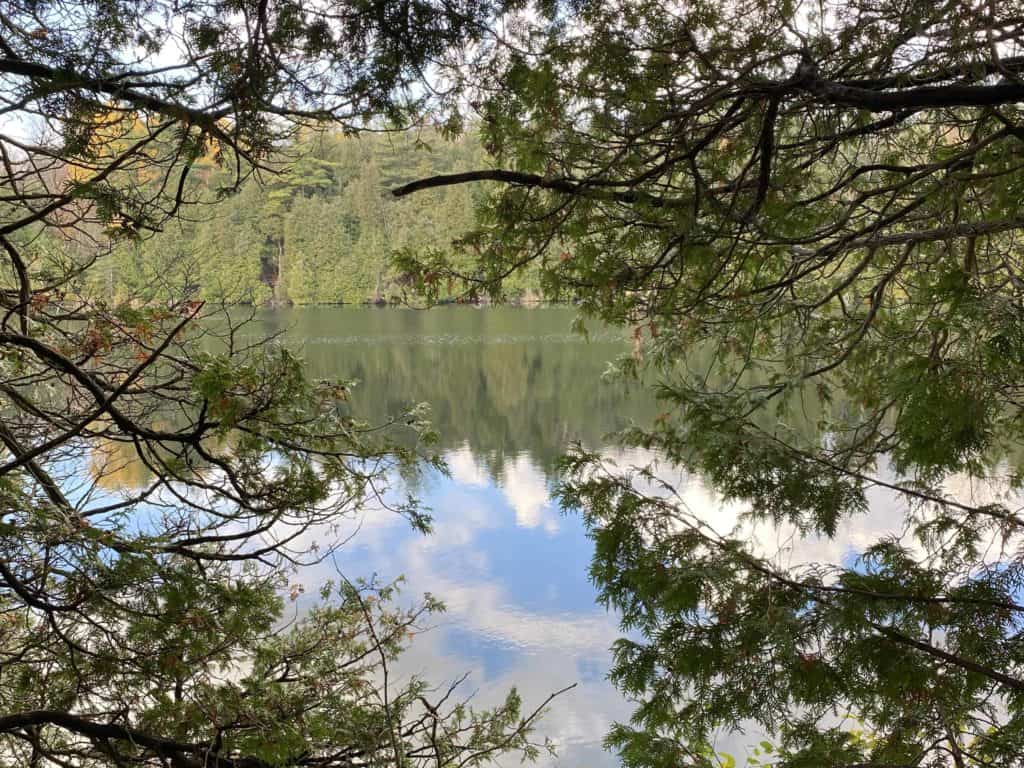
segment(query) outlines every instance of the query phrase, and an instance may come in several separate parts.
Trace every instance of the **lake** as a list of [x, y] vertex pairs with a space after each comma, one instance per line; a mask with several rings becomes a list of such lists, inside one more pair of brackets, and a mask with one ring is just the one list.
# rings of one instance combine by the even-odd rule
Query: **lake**
[[[298, 348], [312, 376], [360, 380], [352, 399], [355, 414], [376, 423], [416, 402], [429, 402], [451, 477], [430, 474], [415, 491], [431, 509], [435, 528], [429, 537], [414, 533], [402, 519], [385, 511], [367, 511], [339, 561], [348, 578], [378, 574], [386, 580], [405, 575], [408, 598], [429, 591], [448, 605], [431, 630], [416, 636], [400, 668], [441, 684], [468, 672], [467, 689], [479, 706], [498, 701], [511, 686], [519, 688], [527, 711], [554, 691], [575, 682], [578, 686], [554, 702], [538, 730], [559, 743], [557, 763], [568, 765], [612, 765], [617, 761], [600, 747], [610, 721], [628, 718], [630, 708], [605, 679], [610, 660], [609, 647], [618, 635], [617, 618], [595, 603], [595, 591], [587, 576], [592, 547], [577, 516], [563, 514], [550, 497], [555, 461], [573, 440], [593, 448], [610, 446], [606, 436], [634, 419], [646, 423], [657, 411], [648, 393], [601, 380], [609, 361], [630, 351], [626, 331], [594, 328], [588, 340], [570, 330], [573, 308], [451, 307], [428, 310], [365, 308], [302, 308], [260, 313], [253, 333], [283, 333], [287, 344]], [[326, 566], [297, 575], [308, 595], [334, 572]]]
[[[399, 668], [441, 684], [469, 673], [466, 685], [479, 706], [497, 703], [512, 686], [519, 688], [527, 712], [553, 692], [575, 682], [577, 688], [556, 699], [537, 731], [559, 745], [555, 764], [567, 766], [613, 766], [617, 758], [602, 749], [602, 740], [612, 720], [627, 721], [633, 707], [606, 681], [611, 645], [620, 634], [616, 616], [595, 603], [595, 589], [587, 578], [592, 546], [578, 517], [564, 514], [550, 498], [557, 459], [574, 440], [622, 461], [645, 463], [652, 456], [621, 451], [608, 436], [633, 420], [647, 425], [663, 410], [646, 390], [602, 379], [610, 360], [630, 352], [629, 331], [594, 327], [587, 340], [569, 329], [576, 313], [569, 308], [455, 307], [429, 309], [313, 308], [259, 313], [253, 333], [282, 333], [287, 343], [300, 351], [312, 376], [360, 380], [351, 400], [354, 412], [375, 423], [417, 402], [429, 402], [451, 476], [431, 474], [415, 490], [434, 514], [434, 531], [429, 537], [414, 533], [400, 517], [386, 511], [368, 510], [354, 527], [338, 563], [346, 576], [406, 577], [408, 599], [427, 591], [444, 600], [448, 609], [430, 630], [415, 637]], [[853, 563], [863, 548], [885, 537], [902, 535], [907, 501], [877, 486], [868, 491], [869, 509], [841, 522], [834, 538], [801, 535], [791, 525], [751, 524], [741, 519], [742, 505], [723, 502], [697, 478], [682, 479], [663, 466], [658, 470], [679, 487], [682, 502], [719, 533], [737, 531], [756, 551], [784, 568], [812, 562]], [[944, 485], [951, 495], [975, 503], [991, 503], [996, 489], [951, 476]], [[766, 734], [749, 727], [745, 733], [722, 733], [715, 746], [742, 758]], [[298, 574], [308, 595], [335, 574], [333, 565]], [[884, 462], [878, 474], [887, 481], [898, 480]]]
[[[434, 521], [431, 535], [417, 534], [401, 516], [378, 505], [368, 507], [334, 531], [316, 531], [306, 544], [345, 541], [337, 557], [297, 570], [290, 588], [296, 614], [312, 605], [319, 587], [342, 572], [347, 578], [407, 579], [402, 599], [411, 603], [427, 592], [445, 601], [448, 610], [415, 636], [394, 670], [401, 676], [416, 675], [441, 687], [466, 675], [462, 690], [478, 708], [499, 703], [511, 687], [519, 689], [527, 713], [553, 692], [575, 683], [575, 688], [554, 701], [536, 732], [555, 741], [559, 756], [540, 765], [613, 766], [617, 758], [601, 749], [610, 722], [628, 720], [633, 707], [607, 682], [611, 646], [620, 635], [617, 618], [595, 602], [596, 592], [587, 575], [593, 548], [578, 517], [562, 511], [552, 497], [558, 457], [575, 441], [622, 463], [648, 464], [653, 454], [618, 447], [611, 435], [632, 421], [649, 425], [668, 405], [656, 403], [647, 389], [603, 376], [611, 360], [631, 352], [628, 330], [592, 327], [586, 338], [570, 330], [576, 314], [572, 308], [452, 307], [422, 311], [387, 308], [303, 308], [259, 312], [242, 335], [252, 344], [274, 336], [299, 353], [311, 377], [357, 381], [349, 400], [355, 416], [378, 425], [418, 403], [429, 404], [449, 473], [427, 472], [410, 487], [408, 478], [393, 477], [392, 495], [413, 491], [430, 510]], [[833, 538], [807, 535], [789, 524], [743, 518], [744, 505], [722, 500], [697, 477], [686, 477], [661, 463], [653, 471], [678, 489], [680, 503], [717, 533], [735, 535], [782, 570], [813, 563], [855, 565], [864, 548], [884, 539], [906, 537], [907, 500], [883, 486], [869, 487], [865, 512], [842, 520]], [[1023, 503], [1003, 481], [982, 482], [952, 475], [943, 483], [945, 493], [970, 504]], [[109, 465], [104, 450], [93, 456], [100, 485], [111, 490], [145, 485], [145, 468], [112, 447]], [[746, 723], [743, 732], [720, 733], [714, 748], [742, 758], [765, 734]], [[805, 419], [786, 428], [811, 429], [821, 404], [810, 397], [804, 404]], [[984, 546], [986, 561], [997, 566], [1002, 550], [995, 539]], [[876, 473], [886, 484], [900, 481], [883, 458]]]

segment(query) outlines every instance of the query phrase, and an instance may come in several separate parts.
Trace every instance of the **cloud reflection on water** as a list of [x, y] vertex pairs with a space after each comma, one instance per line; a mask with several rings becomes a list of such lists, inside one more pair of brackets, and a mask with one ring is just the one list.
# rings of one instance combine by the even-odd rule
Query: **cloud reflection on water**
[[[628, 718], [630, 707], [605, 679], [610, 662], [610, 646], [619, 635], [616, 617], [594, 603], [595, 590], [586, 577], [591, 548], [577, 517], [563, 517], [550, 498], [548, 482], [541, 468], [525, 453], [506, 460], [497, 479], [475, 458], [467, 445], [446, 453], [451, 477], [433, 473], [416, 489], [434, 516], [433, 532], [425, 537], [412, 531], [398, 517], [384, 510], [371, 510], [351, 526], [359, 531], [335, 560], [348, 578], [375, 573], [384, 580], [405, 576], [407, 600], [428, 592], [441, 598], [448, 609], [434, 620], [432, 629], [417, 635], [399, 662], [398, 674], [417, 674], [439, 685], [469, 672], [467, 683], [478, 707], [496, 703], [514, 686], [522, 695], [528, 709], [554, 691], [576, 682], [577, 687], [554, 702], [537, 731], [560, 745], [557, 764], [613, 765], [616, 759], [599, 748], [612, 720]], [[304, 569], [299, 577], [309, 595], [320, 585], [336, 576], [334, 563], [327, 562]]]
[[[606, 443], [601, 437], [631, 418], [648, 424], [659, 409], [641, 394], [599, 384], [606, 362], [625, 349], [613, 334], [591, 344], [566, 333], [575, 311], [565, 308], [530, 310], [450, 308], [425, 313], [370, 310], [306, 310], [275, 314], [273, 322], [294, 327], [289, 337], [300, 341], [308, 369], [316, 376], [360, 378], [353, 407], [375, 423], [412, 402], [430, 402], [451, 476], [430, 475], [415, 491], [434, 512], [434, 533], [426, 537], [412, 533], [397, 515], [368, 511], [357, 534], [338, 559], [347, 576], [407, 577], [407, 599], [429, 590], [449, 605], [432, 630], [417, 636], [400, 664], [405, 674], [418, 673], [440, 685], [469, 671], [479, 706], [498, 701], [510, 687], [518, 687], [528, 707], [570, 682], [580, 686], [555, 702], [539, 730], [562, 744], [557, 763], [568, 766], [611, 766], [616, 760], [599, 746], [612, 720], [628, 720], [632, 708], [604, 678], [611, 662], [609, 647], [619, 635], [616, 617], [594, 603], [595, 590], [586, 578], [592, 549], [578, 516], [564, 516], [549, 496], [554, 462], [573, 439], [593, 447]], [[743, 522], [741, 505], [725, 502], [697, 478], [674, 478], [671, 468], [660, 468], [668, 480], [676, 480], [685, 506], [720, 534], [737, 533], [782, 568], [812, 562], [849, 563], [866, 547], [888, 534], [900, 534], [907, 507], [891, 491], [871, 490], [866, 513], [842, 522], [835, 538], [801, 537], [792, 527]], [[762, 736], [754, 731], [722, 738], [720, 748], [739, 755]], [[606, 449], [603, 453], [622, 464], [645, 464], [654, 457], [647, 452]], [[307, 583], [335, 575], [332, 568], [303, 574]], [[953, 480], [948, 490], [960, 497], [968, 490]]]

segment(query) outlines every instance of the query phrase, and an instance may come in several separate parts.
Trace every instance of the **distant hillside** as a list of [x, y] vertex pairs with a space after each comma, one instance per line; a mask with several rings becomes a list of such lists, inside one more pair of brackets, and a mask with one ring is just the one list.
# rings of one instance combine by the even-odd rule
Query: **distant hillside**
[[[173, 229], [138, 242], [122, 243], [93, 274], [93, 288], [115, 300], [130, 296], [145, 299], [192, 290], [199, 298], [254, 304], [321, 304], [387, 301], [401, 291], [400, 278], [388, 266], [388, 254], [408, 247], [450, 250], [454, 241], [473, 227], [475, 203], [485, 188], [461, 186], [426, 191], [397, 201], [388, 191], [416, 178], [482, 167], [485, 153], [474, 135], [450, 142], [433, 133], [392, 135], [370, 134], [356, 138], [335, 134], [308, 134], [287, 149], [290, 170], [282, 175], [249, 182], [238, 193], [213, 203], [221, 172], [214, 170], [199, 178], [212, 203], [191, 209]], [[512, 293], [531, 291], [529, 276], [510, 286]], [[453, 285], [449, 291], [453, 296], [461, 289]]]

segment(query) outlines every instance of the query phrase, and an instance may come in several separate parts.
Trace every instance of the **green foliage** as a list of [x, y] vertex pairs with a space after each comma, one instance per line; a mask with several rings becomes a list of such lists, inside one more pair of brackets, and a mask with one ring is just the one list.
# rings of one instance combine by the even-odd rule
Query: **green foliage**
[[[398, 604], [393, 586], [342, 581], [307, 601], [294, 572], [303, 564], [331, 561], [340, 525], [400, 480], [413, 481], [424, 468], [442, 469], [425, 407], [407, 404], [373, 425], [352, 413], [348, 383], [310, 379], [299, 357], [269, 337], [243, 342], [247, 318], [231, 304], [361, 300], [389, 295], [394, 281], [382, 266], [387, 252], [413, 238], [448, 244], [456, 219], [429, 219], [416, 203], [390, 204], [383, 188], [412, 154], [412, 140], [396, 132], [396, 152], [380, 140], [350, 138], [358, 129], [394, 129], [437, 122], [454, 129], [462, 123], [450, 99], [425, 92], [422, 72], [477, 47], [487, 18], [516, 4], [335, 0], [314, 4], [283, 0], [12, 1], [0, 12], [0, 73], [5, 91], [0, 210], [0, 764], [6, 766], [237, 768], [481, 765], [510, 750], [532, 759], [541, 747], [529, 734], [539, 711], [524, 712], [514, 691], [496, 708], [475, 711], [455, 687], [435, 689], [419, 678], [398, 682], [387, 670], [437, 602], [428, 596], [420, 608]], [[393, 502], [385, 505], [425, 533], [430, 520], [415, 499]], [[457, 141], [437, 156], [445, 168], [476, 145]], [[472, 206], [457, 211], [468, 224]]]
[[[173, 222], [161, 233], [121, 244], [90, 279], [112, 300], [128, 296], [147, 302], [185, 294], [211, 300], [248, 304], [328, 304], [382, 302], [417, 297], [391, 258], [395, 253], [436, 251], [450, 258], [454, 243], [473, 228], [481, 195], [463, 187], [450, 187], [398, 200], [389, 191], [418, 177], [468, 170], [482, 162], [483, 151], [474, 135], [448, 141], [434, 131], [414, 132], [352, 137], [330, 132], [305, 132], [278, 153], [279, 172], [245, 184], [241, 190], [211, 207], [198, 208], [199, 221]], [[465, 279], [447, 279], [433, 284], [436, 299], [475, 298], [475, 284]], [[224, 172], [214, 172], [195, 182], [193, 194], [210, 199], [228, 179]], [[520, 296], [536, 291], [536, 281], [525, 275], [509, 284], [509, 295]]]
[[[721, 731], [757, 726], [778, 737], [773, 759], [784, 766], [975, 766], [1020, 763], [1024, 752], [1024, 605], [1024, 521], [1012, 500], [1023, 486], [1020, 328], [1024, 327], [1019, 202], [1024, 60], [999, 41], [1021, 11], [1020, 3], [989, 5], [985, 14], [963, 14], [962, 4], [846, 0], [831, 3], [601, 2], [581, 1], [514, 31], [516, 45], [492, 62], [481, 85], [482, 140], [501, 172], [476, 176], [506, 183], [490, 195], [464, 248], [469, 268], [440, 251], [404, 255], [401, 265], [423, 291], [469, 270], [483, 291], [500, 298], [508, 275], [531, 268], [546, 299], [576, 299], [584, 315], [633, 328], [636, 351], [617, 366], [623, 374], [657, 378], [665, 410], [654, 423], [623, 432], [624, 444], [651, 449], [662, 464], [618, 468], [582, 449], [565, 460], [561, 501], [583, 514], [596, 543], [592, 577], [630, 634], [616, 645], [612, 678], [637, 705], [631, 724], [615, 726], [608, 740], [630, 768], [711, 763], [707, 748]], [[717, 532], [687, 506], [686, 483], [696, 476], [743, 513], [735, 530]], [[826, 545], [868, 514], [873, 521], [867, 540]], [[982, 483], [996, 500], [981, 504], [962, 489]], [[792, 541], [807, 563], [764, 543]]]

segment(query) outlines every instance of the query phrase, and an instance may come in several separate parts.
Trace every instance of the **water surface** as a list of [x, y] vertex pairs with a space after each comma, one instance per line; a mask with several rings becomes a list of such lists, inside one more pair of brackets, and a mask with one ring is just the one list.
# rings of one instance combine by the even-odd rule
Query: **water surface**
[[[380, 424], [416, 403], [428, 402], [450, 474], [429, 473], [412, 488], [433, 513], [433, 534], [416, 534], [404, 519], [384, 509], [368, 509], [332, 537], [347, 540], [337, 559], [302, 569], [295, 577], [305, 590], [294, 609], [310, 605], [318, 587], [341, 571], [348, 577], [406, 578], [406, 601], [428, 591], [445, 602], [449, 610], [415, 638], [397, 670], [443, 685], [468, 674], [464, 690], [481, 707], [499, 703], [511, 687], [519, 688], [527, 712], [554, 691], [575, 683], [575, 689], [555, 701], [537, 730], [559, 744], [556, 765], [610, 767], [617, 760], [600, 747], [610, 722], [628, 720], [632, 707], [607, 682], [611, 645], [619, 635], [616, 616], [595, 603], [596, 591], [587, 576], [592, 547], [577, 516], [561, 511], [551, 496], [558, 457], [575, 441], [621, 462], [645, 464], [654, 456], [620, 450], [609, 436], [632, 421], [647, 425], [668, 405], [655, 403], [649, 391], [602, 377], [610, 361], [631, 351], [626, 331], [593, 327], [588, 339], [570, 330], [576, 311], [567, 307], [539, 309], [448, 307], [427, 311], [369, 308], [308, 308], [262, 312], [244, 333], [252, 344], [276, 335], [301, 355], [312, 377], [359, 381], [350, 398], [354, 413], [363, 420]], [[810, 563], [854, 564], [863, 549], [885, 538], [906, 537], [906, 500], [880, 486], [868, 490], [866, 511], [841, 521], [833, 538], [807, 535], [792, 526], [742, 518], [743, 505], [725, 501], [696, 477], [685, 477], [661, 463], [653, 470], [679, 490], [679, 502], [719, 534], [736, 536], [782, 570]], [[1010, 490], [956, 476], [946, 479], [943, 490], [969, 504], [1009, 500]], [[766, 735], [751, 727], [717, 737], [715, 748], [741, 757]], [[115, 471], [105, 467], [101, 485], [139, 485], [132, 473], [143, 468], [119, 455]], [[805, 421], [786, 428], [812, 430], [820, 404], [810, 397], [804, 404]], [[899, 481], [883, 459], [877, 472], [886, 483]], [[1002, 550], [995, 543], [989, 549], [997, 561]]]
[[[429, 475], [416, 492], [432, 510], [434, 529], [430, 537], [414, 533], [402, 519], [384, 512], [368, 512], [338, 561], [347, 576], [406, 577], [408, 595], [431, 592], [448, 605], [431, 630], [416, 637], [401, 666], [441, 684], [468, 672], [467, 688], [479, 705], [497, 702], [512, 685], [518, 688], [528, 709], [556, 690], [575, 682], [578, 687], [556, 700], [538, 730], [559, 743], [557, 764], [598, 766], [616, 763], [599, 745], [612, 719], [627, 719], [631, 708], [606, 681], [610, 645], [618, 635], [616, 617], [595, 603], [595, 591], [586, 576], [592, 547], [577, 516], [563, 514], [550, 497], [555, 462], [573, 440], [594, 448], [610, 446], [606, 435], [634, 420], [648, 421], [655, 411], [649, 395], [601, 379], [609, 361], [630, 351], [623, 331], [593, 327], [588, 340], [570, 330], [575, 311], [570, 308], [445, 307], [429, 310], [358, 308], [307, 308], [261, 313], [252, 333], [284, 333], [286, 343], [299, 349], [312, 376], [360, 380], [352, 404], [358, 416], [376, 423], [416, 402], [429, 403], [451, 476]], [[303, 572], [307, 593], [333, 572]]]

